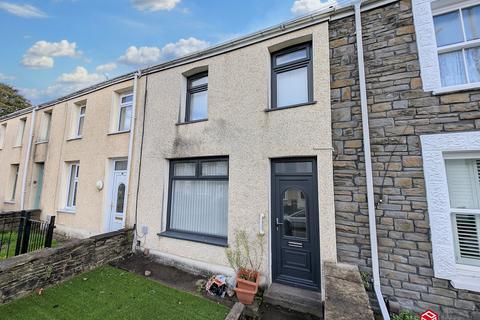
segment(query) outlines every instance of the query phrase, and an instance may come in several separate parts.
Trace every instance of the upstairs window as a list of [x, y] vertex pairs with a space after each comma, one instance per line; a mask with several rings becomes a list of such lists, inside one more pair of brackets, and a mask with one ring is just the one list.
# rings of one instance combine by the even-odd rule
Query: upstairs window
[[312, 56], [311, 43], [298, 45], [272, 53], [272, 68], [271, 72], [272, 76], [272, 108], [280, 108], [297, 106], [313, 102], [313, 87], [312, 64]]
[[81, 138], [83, 135], [84, 126], [86, 110], [86, 105], [79, 105], [81, 106], [77, 106], [77, 113], [78, 111], [77, 117], [75, 133], [75, 138]]
[[131, 126], [132, 109], [133, 105], [133, 93], [128, 93], [130, 94], [120, 95], [119, 116], [118, 131], [120, 132], [129, 131]]
[[457, 262], [461, 264], [475, 265], [480, 266], [480, 159], [449, 159], [445, 160], [450, 202], [450, 210], [455, 241], [456, 255]]
[[5, 123], [0, 125], [0, 149], [2, 149], [4, 147], [5, 143], [6, 133], [7, 123]]
[[460, 3], [438, 10], [433, 17], [437, 46], [441, 83], [442, 87], [449, 87], [470, 84], [480, 84], [480, 5], [469, 6], [461, 2]]
[[44, 142], [49, 140], [50, 134], [51, 120], [52, 116], [52, 112], [50, 111], [45, 111], [43, 114], [42, 124], [41, 125], [41, 129], [38, 141], [40, 142]]
[[191, 76], [187, 80], [187, 88], [186, 111], [186, 115], [185, 122], [190, 122], [202, 120], [206, 120], [208, 117], [208, 72], [204, 72]]
[[15, 146], [22, 146], [24, 134], [26, 123], [26, 118], [24, 118], [19, 120], [18, 125], [16, 140]]

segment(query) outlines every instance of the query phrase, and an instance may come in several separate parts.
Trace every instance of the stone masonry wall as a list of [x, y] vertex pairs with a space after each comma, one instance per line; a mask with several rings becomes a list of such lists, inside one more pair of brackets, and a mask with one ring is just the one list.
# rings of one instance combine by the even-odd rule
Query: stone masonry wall
[[90, 270], [114, 260], [121, 258], [131, 252], [132, 248], [133, 235], [131, 230], [122, 230], [92, 237], [87, 239], [70, 241], [56, 248], [49, 248], [11, 258], [0, 262], [0, 303], [4, 303], [13, 299], [19, 298], [32, 292], [33, 290], [55, 284], [76, 275]]
[[[377, 221], [382, 290], [390, 305], [392, 310], [405, 309], [421, 312], [429, 308], [440, 312], [442, 319], [480, 319], [480, 294], [464, 290], [453, 289], [449, 281], [433, 277], [432, 251], [419, 135], [432, 133], [480, 130], [480, 90], [435, 96], [422, 90], [417, 49], [410, 1], [399, 1], [362, 14], [362, 20], [370, 127]], [[331, 88], [333, 143], [335, 148], [334, 165], [337, 247], [339, 261], [358, 265], [362, 271], [369, 271], [371, 265], [364, 165], [354, 17], [347, 17], [330, 23]]]

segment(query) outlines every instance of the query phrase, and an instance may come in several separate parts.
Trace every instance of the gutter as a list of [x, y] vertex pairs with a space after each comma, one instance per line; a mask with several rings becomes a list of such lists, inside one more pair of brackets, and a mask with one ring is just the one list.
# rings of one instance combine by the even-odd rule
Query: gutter
[[25, 157], [23, 175], [22, 179], [20, 207], [20, 209], [22, 212], [25, 208], [26, 183], [28, 173], [29, 163], [31, 152], [32, 145], [33, 141], [36, 114], [38, 107], [34, 107], [32, 111], [32, 115], [30, 123], [29, 138], [27, 149]]
[[129, 209], [129, 203], [130, 185], [131, 177], [130, 177], [132, 162], [133, 148], [135, 132], [136, 113], [137, 99], [137, 94], [138, 80], [142, 75], [140, 69], [134, 73], [133, 84], [133, 101], [130, 122], [129, 147], [128, 145], [127, 171], [127, 183], [128, 189], [125, 195], [125, 201], [126, 207], [124, 221], [124, 228], [126, 221], [127, 217], [127, 213]]
[[374, 190], [370, 142], [369, 125], [369, 117], [367, 100], [365, 71], [362, 32], [361, 11], [362, 0], [357, 0], [354, 4], [357, 52], [359, 75], [361, 103], [362, 119], [363, 139], [365, 163], [367, 194], [368, 207], [369, 225], [371, 253], [373, 280], [373, 285], [376, 297], [384, 320], [390, 320], [390, 316], [381, 291], [378, 252], [378, 248], [376, 228], [376, 216], [374, 198]]

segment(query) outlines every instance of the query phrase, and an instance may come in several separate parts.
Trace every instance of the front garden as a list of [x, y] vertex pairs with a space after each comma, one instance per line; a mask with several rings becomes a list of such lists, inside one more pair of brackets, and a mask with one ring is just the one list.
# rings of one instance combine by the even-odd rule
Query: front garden
[[174, 289], [135, 274], [109, 266], [105, 266], [90, 272], [82, 274], [68, 281], [44, 290], [40, 289], [35, 293], [25, 298], [0, 306], [0, 319], [7, 319], [21, 320], [34, 319], [39, 320], [98, 319], [106, 320], [151, 319], [189, 319], [216, 320], [224, 319], [230, 310], [225, 306], [192, 294]]

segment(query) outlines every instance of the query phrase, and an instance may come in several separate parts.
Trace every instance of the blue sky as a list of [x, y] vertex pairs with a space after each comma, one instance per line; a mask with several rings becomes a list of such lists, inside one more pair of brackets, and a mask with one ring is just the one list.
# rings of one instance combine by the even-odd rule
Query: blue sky
[[0, 1], [0, 27], [4, 40], [3, 50], [0, 50], [0, 80], [16, 87], [34, 103], [41, 103], [106, 79], [146, 66], [162, 62], [282, 22], [321, 7], [320, 0], [181, 0], [19, 0]]

